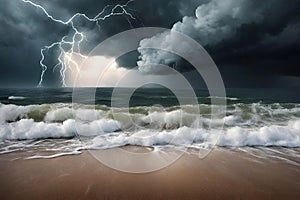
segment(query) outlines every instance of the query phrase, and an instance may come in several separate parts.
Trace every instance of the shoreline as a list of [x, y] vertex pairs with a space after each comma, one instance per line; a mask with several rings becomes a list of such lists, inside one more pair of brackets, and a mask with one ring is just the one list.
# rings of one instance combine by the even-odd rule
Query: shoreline
[[98, 161], [87, 151], [83, 151], [82, 154], [73, 156], [64, 156], [50, 159], [10, 160], [27, 153], [25, 152], [19, 152], [0, 155], [0, 189], [1, 199], [122, 199], [234, 199], [297, 199], [300, 194], [300, 168], [283, 162], [273, 162], [267, 159], [263, 159], [255, 158], [245, 153], [222, 148], [214, 149], [205, 159], [200, 159], [190, 151], [186, 153], [172, 165], [157, 171], [143, 174], [131, 174], [117, 171], [106, 166]]

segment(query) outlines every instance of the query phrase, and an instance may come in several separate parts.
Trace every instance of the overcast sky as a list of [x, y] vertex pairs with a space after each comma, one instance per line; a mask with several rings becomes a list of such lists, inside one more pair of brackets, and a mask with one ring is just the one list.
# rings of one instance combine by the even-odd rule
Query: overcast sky
[[[112, 35], [132, 28], [152, 26], [172, 29], [188, 35], [200, 43], [206, 49], [218, 66], [227, 87], [280, 87], [300, 86], [300, 68], [298, 59], [300, 54], [300, 0], [287, 1], [283, 0], [271, 0], [265, 1], [255, 0], [137, 0], [128, 5], [132, 14], [137, 20], [131, 20], [131, 26], [128, 22], [128, 17], [120, 16], [111, 17], [100, 24], [101, 30], [94, 24], [80, 19], [74, 23], [91, 38], [82, 46], [83, 52], [88, 52], [97, 44]], [[72, 34], [71, 28], [50, 20], [41, 10], [19, 0], [1, 0], [0, 15], [0, 87], [36, 86], [39, 81], [41, 70], [39, 63], [40, 57], [40, 49], [44, 46], [60, 40], [63, 36]], [[126, 3], [128, 1], [70, 0], [63, 0], [43, 1], [35, 0], [40, 4], [52, 15], [59, 19], [66, 20], [77, 12], [84, 13], [92, 18], [108, 4]], [[51, 86], [59, 85], [59, 70], [54, 70], [50, 67], [45, 76], [45, 85]], [[139, 54], [136, 52], [118, 61], [121, 66], [129, 67], [136, 64]], [[59, 49], [53, 49], [46, 54], [45, 63], [51, 66], [55, 65]], [[176, 69], [190, 75], [192, 69], [183, 60], [173, 59], [177, 64]], [[156, 61], [171, 65], [173, 60], [162, 56]], [[151, 38], [157, 42], [162, 42], [166, 39], [162, 36]], [[145, 63], [153, 55], [147, 54], [144, 58]], [[200, 77], [189, 75], [194, 82]], [[170, 45], [178, 45], [170, 41]]]

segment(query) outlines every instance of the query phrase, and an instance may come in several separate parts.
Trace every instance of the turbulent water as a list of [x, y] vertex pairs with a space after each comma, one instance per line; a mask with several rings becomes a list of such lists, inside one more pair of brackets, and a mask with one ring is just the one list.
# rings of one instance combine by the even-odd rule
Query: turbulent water
[[[269, 89], [227, 89], [227, 104], [226, 113], [218, 113], [225, 116], [212, 121], [210, 99], [219, 97], [211, 97], [206, 90], [196, 90], [199, 105], [178, 105], [178, 101], [171, 91], [160, 88], [153, 89], [147, 88], [137, 90], [131, 98], [129, 113], [126, 108], [110, 108], [111, 89], [98, 88], [96, 93], [95, 106], [72, 104], [72, 89], [65, 88], [63, 89], [0, 89], [0, 154], [18, 151], [31, 151], [34, 158], [50, 158], [62, 155], [77, 154], [83, 149], [103, 149], [128, 145], [136, 145], [157, 147], [170, 146], [181, 146], [197, 148], [204, 148], [215, 144], [219, 146], [239, 148], [251, 152], [258, 152], [260, 148], [276, 147], [285, 155], [289, 152], [297, 156], [299, 151], [300, 143], [300, 97], [295, 90]], [[48, 152], [42, 156], [34, 154], [41, 151]], [[248, 147], [256, 147], [255, 150], [250, 151]], [[200, 109], [200, 115], [195, 110]]]

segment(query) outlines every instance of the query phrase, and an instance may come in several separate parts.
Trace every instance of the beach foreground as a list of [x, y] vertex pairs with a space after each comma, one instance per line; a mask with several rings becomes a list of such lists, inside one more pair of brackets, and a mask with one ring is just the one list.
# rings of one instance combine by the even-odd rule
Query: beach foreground
[[2, 200], [7, 199], [295, 199], [299, 198], [300, 192], [300, 168], [294, 165], [279, 161], [255, 158], [248, 154], [232, 150], [221, 148], [217, 148], [204, 159], [200, 159], [190, 151], [190, 153], [185, 153], [179, 160], [168, 167], [155, 172], [143, 174], [131, 174], [116, 171], [102, 164], [94, 158], [89, 152], [85, 151], [80, 155], [69, 156], [65, 156], [49, 159], [33, 159], [29, 160], [19, 159], [16, 160], [11, 158], [23, 157], [26, 152], [5, 154], [0, 156], [0, 192]]

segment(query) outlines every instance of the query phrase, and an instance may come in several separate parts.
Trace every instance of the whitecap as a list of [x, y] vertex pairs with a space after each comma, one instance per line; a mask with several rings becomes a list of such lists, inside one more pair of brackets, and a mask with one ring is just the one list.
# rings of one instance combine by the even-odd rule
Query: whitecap
[[27, 97], [19, 96], [9, 96], [8, 99], [11, 100], [21, 100], [26, 98]]

